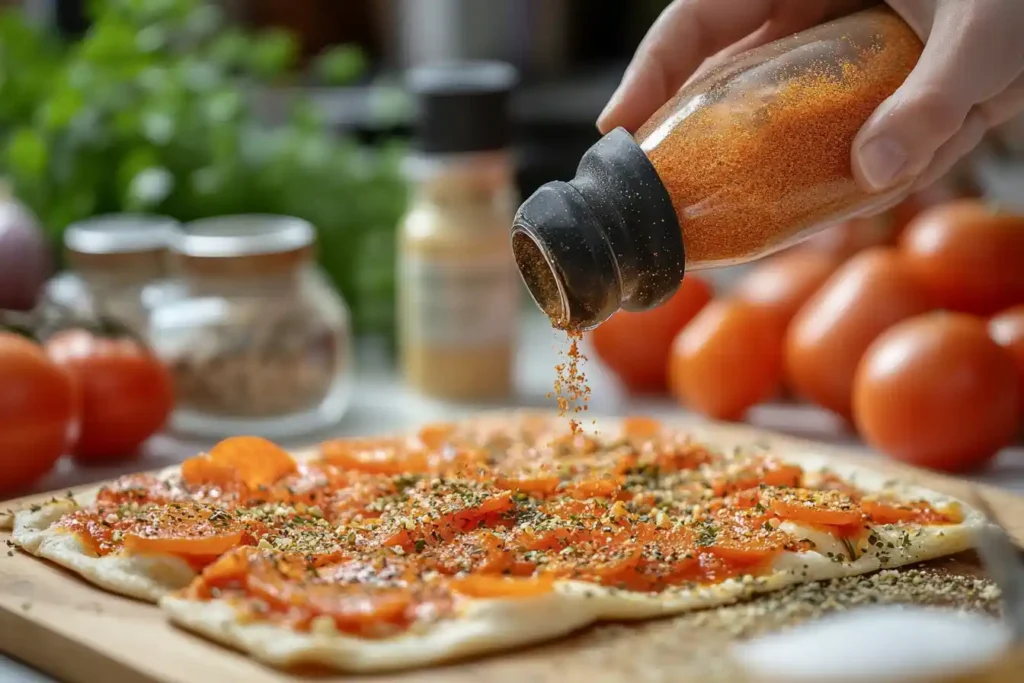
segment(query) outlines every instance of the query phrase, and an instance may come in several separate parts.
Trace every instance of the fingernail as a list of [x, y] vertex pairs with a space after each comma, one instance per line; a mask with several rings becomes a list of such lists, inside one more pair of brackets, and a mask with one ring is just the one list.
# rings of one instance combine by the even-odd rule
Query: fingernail
[[604, 124], [607, 118], [612, 112], [617, 104], [621, 87], [616, 89], [599, 115], [597, 119], [596, 125], [599, 131], [603, 134], [605, 131], [605, 126]]
[[874, 190], [881, 190], [890, 187], [901, 175], [905, 169], [909, 158], [906, 149], [899, 143], [891, 138], [883, 137], [876, 137], [863, 144], [859, 154], [861, 170], [863, 177]]

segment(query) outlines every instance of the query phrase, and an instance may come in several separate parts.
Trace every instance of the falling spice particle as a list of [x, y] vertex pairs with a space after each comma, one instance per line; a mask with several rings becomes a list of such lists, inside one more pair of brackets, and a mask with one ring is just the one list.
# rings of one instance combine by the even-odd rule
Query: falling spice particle
[[582, 426], [578, 416], [588, 409], [588, 403], [591, 391], [582, 368], [588, 357], [579, 349], [583, 336], [581, 331], [575, 331], [567, 331], [568, 349], [561, 351], [560, 355], [564, 360], [555, 366], [556, 374], [553, 392], [547, 395], [557, 398], [560, 417], [568, 416], [570, 428], [574, 435], [582, 432]]

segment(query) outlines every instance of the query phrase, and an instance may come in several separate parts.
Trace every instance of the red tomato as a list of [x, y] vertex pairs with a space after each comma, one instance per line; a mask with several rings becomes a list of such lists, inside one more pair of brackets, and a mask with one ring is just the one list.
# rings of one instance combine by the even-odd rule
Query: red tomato
[[1009, 352], [1016, 365], [1021, 401], [1022, 416], [1024, 416], [1024, 304], [1005, 310], [989, 320], [988, 328], [990, 336], [1001, 346]]
[[765, 310], [775, 316], [781, 326], [787, 325], [803, 304], [828, 278], [840, 264], [840, 258], [810, 250], [797, 250], [788, 251], [765, 260], [746, 275], [737, 284], [732, 295]]
[[72, 454], [80, 462], [105, 462], [133, 456], [141, 444], [163, 427], [173, 407], [173, 386], [169, 371], [147, 350], [134, 340], [99, 337], [85, 330], [70, 330], [57, 334], [46, 342], [46, 350], [53, 361], [64, 367], [76, 378], [82, 393], [82, 406], [80, 432]]
[[999, 213], [980, 201], [967, 199], [934, 207], [920, 214], [907, 228], [901, 238], [900, 246], [911, 272], [928, 291], [937, 305], [944, 308], [981, 315], [990, 315], [1011, 306], [1024, 303], [1024, 222], [1024, 216]]
[[976, 469], [990, 460], [1014, 435], [1018, 422], [1019, 400], [1016, 374], [1011, 357], [990, 338], [984, 320], [965, 314], [937, 312], [911, 318], [892, 327], [872, 343], [858, 367], [854, 393], [854, 412], [857, 428], [868, 443], [893, 457], [917, 465], [954, 472]]
[[975, 198], [979, 196], [979, 191], [967, 167], [958, 164], [948, 174], [931, 185], [911, 194], [887, 212], [891, 219], [894, 234], [898, 237], [919, 214], [935, 206], [966, 198]]
[[853, 382], [858, 362], [866, 349], [879, 334], [898, 321], [930, 310], [930, 302], [903, 263], [895, 248], [876, 247], [865, 251], [846, 262], [808, 301], [793, 319], [787, 334], [785, 353], [786, 375], [789, 384], [798, 394], [846, 419], [850, 419]]
[[687, 275], [677, 291], [666, 303], [652, 310], [637, 313], [621, 311], [592, 331], [588, 336], [596, 354], [619, 378], [630, 391], [636, 393], [658, 393], [667, 390], [666, 370], [673, 340], [677, 334], [712, 298], [712, 288], [706, 281], [696, 276]]
[[49, 360], [41, 348], [28, 340], [15, 334], [0, 332], [0, 493], [12, 493], [24, 489], [48, 472], [66, 450], [77, 407], [77, 396], [72, 377]]
[[853, 218], [817, 233], [800, 244], [797, 250], [815, 252], [841, 261], [849, 258], [863, 250], [871, 247], [890, 245], [894, 243], [898, 233], [895, 224], [889, 215], [883, 214], [877, 216]]
[[772, 314], [745, 301], [733, 299], [712, 301], [680, 333], [673, 346], [670, 364], [670, 383], [673, 394], [683, 403], [704, 414], [717, 419], [740, 419], [749, 408], [773, 395], [780, 385], [782, 370], [782, 349], [783, 329]]

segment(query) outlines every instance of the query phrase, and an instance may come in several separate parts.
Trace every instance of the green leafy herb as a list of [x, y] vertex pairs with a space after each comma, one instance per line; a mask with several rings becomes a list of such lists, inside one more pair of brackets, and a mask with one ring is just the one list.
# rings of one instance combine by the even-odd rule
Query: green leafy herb
[[[94, 23], [78, 43], [66, 44], [13, 9], [0, 13], [0, 174], [7, 175], [18, 197], [34, 210], [56, 241], [69, 223], [95, 214], [122, 211], [164, 213], [182, 221], [228, 213], [276, 213], [304, 217], [318, 227], [321, 264], [351, 306], [358, 331], [392, 333], [394, 318], [394, 231], [405, 203], [405, 187], [397, 169], [401, 147], [388, 143], [369, 153], [350, 138], [336, 133], [307, 98], [295, 98], [282, 121], [272, 125], [264, 117], [271, 88], [289, 84], [296, 66], [297, 46], [293, 37], [277, 29], [256, 35], [226, 24], [218, 4], [205, 0], [97, 0], [89, 4]], [[358, 48], [343, 46], [322, 55], [311, 71], [333, 86], [359, 77], [366, 63]]]

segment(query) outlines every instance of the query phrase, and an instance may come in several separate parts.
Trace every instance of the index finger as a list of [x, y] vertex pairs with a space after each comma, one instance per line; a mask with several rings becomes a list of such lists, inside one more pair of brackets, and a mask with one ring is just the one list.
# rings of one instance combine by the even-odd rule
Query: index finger
[[644, 38], [626, 70], [621, 83], [599, 119], [598, 128], [603, 133], [621, 125], [631, 132], [637, 128], [681, 87], [689, 75], [708, 57], [757, 29], [771, 16], [773, 3], [747, 0], [674, 0], [660, 15]]
[[624, 75], [621, 83], [598, 120], [598, 128], [603, 134], [620, 125], [632, 133], [678, 90], [706, 59], [748, 36], [769, 22], [776, 21], [790, 33], [813, 25], [835, 14], [847, 11], [863, 4], [863, 0], [831, 0], [827, 2], [807, 2], [803, 0], [674, 0], [660, 15], [642, 41]]

